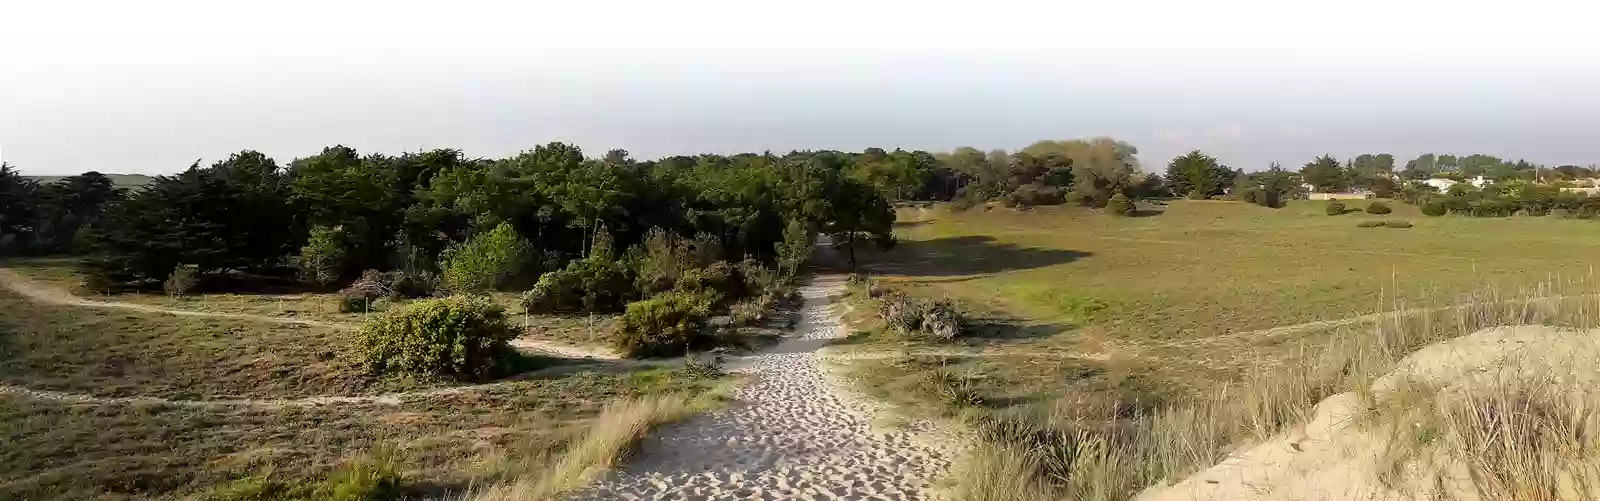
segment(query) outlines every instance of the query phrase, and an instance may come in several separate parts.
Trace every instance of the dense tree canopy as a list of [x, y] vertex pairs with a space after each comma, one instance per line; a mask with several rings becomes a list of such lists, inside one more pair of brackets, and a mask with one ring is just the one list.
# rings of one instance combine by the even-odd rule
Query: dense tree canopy
[[1168, 187], [1174, 195], [1202, 199], [1223, 194], [1225, 188], [1234, 182], [1235, 172], [1218, 163], [1216, 159], [1196, 149], [1186, 154], [1175, 158], [1168, 163], [1165, 179]]

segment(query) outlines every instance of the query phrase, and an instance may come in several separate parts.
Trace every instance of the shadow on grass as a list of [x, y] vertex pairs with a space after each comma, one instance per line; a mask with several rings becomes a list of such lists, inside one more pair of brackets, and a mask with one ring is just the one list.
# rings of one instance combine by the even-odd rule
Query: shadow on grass
[[924, 276], [949, 276], [994, 273], [1044, 267], [1072, 262], [1093, 254], [1075, 250], [1022, 247], [1008, 243], [999, 243], [991, 236], [961, 236], [922, 241], [902, 242], [892, 250], [865, 261], [874, 272], [887, 275]]

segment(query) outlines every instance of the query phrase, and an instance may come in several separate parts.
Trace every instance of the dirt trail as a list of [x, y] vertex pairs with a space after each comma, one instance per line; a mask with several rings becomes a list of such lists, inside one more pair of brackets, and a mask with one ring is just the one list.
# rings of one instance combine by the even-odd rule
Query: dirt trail
[[843, 290], [843, 276], [822, 276], [800, 291], [807, 300], [796, 335], [768, 351], [729, 362], [734, 371], [753, 375], [757, 380], [738, 389], [729, 408], [665, 428], [644, 442], [634, 462], [574, 495], [577, 500], [735, 499], [796, 499], [889, 500], [928, 499], [930, 484], [946, 472], [956, 451], [955, 441], [928, 429], [927, 422], [909, 430], [879, 430], [872, 423], [885, 409], [847, 391], [826, 372], [815, 351], [842, 334], [832, 302]]

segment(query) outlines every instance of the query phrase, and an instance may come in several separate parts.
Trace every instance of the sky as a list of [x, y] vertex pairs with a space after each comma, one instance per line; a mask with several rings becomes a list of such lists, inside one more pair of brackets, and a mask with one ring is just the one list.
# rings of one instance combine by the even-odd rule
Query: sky
[[267, 1], [0, 1], [0, 158], [30, 174], [121, 173], [164, 174], [250, 148], [286, 162], [336, 143], [384, 154], [449, 146], [474, 157], [500, 157], [558, 139], [577, 144], [593, 157], [619, 147], [642, 159], [678, 154], [881, 147], [946, 151], [959, 146], [1016, 149], [1038, 140], [1109, 136], [1135, 144], [1146, 169], [1159, 171], [1171, 157], [1199, 148], [1235, 167], [1259, 171], [1275, 161], [1294, 169], [1320, 154], [1394, 153], [1401, 162], [1423, 152], [1484, 153], [1554, 165], [1600, 163], [1600, 38], [1590, 34], [1598, 5], [1542, 0], [1512, 2], [1364, 0], [1317, 3], [1245, 0], [992, 1], [751, 0], [448, 2]]

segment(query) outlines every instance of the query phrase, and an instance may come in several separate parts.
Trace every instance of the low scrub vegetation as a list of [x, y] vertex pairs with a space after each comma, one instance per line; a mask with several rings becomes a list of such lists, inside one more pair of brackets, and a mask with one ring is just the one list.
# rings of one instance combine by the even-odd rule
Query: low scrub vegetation
[[375, 374], [391, 374], [425, 378], [443, 377], [466, 380], [482, 380], [505, 372], [514, 360], [514, 352], [507, 343], [516, 335], [507, 324], [502, 308], [482, 297], [451, 296], [446, 298], [422, 300], [402, 305], [368, 321], [361, 329], [358, 336], [360, 358], [368, 369]]
[[702, 330], [709, 315], [716, 296], [708, 291], [676, 291], [659, 295], [653, 298], [631, 303], [619, 320], [612, 336], [612, 347], [625, 356], [634, 357], [679, 355], [703, 343]]
[[1365, 211], [1370, 214], [1382, 215], [1391, 213], [1392, 209], [1386, 204], [1380, 201], [1373, 201], [1365, 207]]
[[1327, 215], [1334, 216], [1343, 215], [1346, 211], [1346, 206], [1341, 200], [1329, 200], [1325, 207], [1325, 212]]

